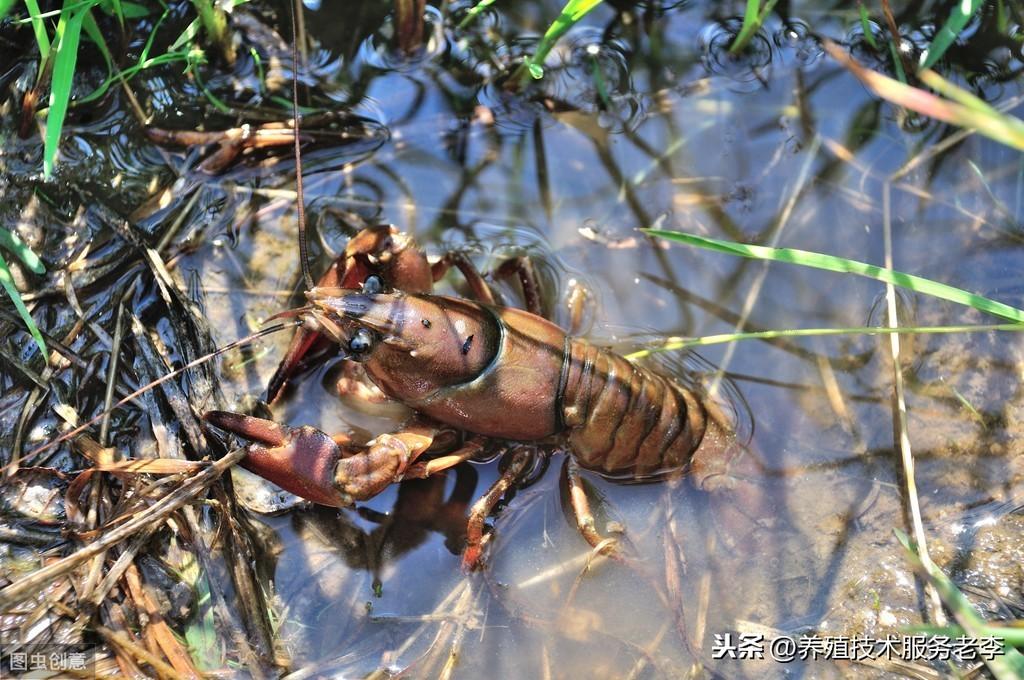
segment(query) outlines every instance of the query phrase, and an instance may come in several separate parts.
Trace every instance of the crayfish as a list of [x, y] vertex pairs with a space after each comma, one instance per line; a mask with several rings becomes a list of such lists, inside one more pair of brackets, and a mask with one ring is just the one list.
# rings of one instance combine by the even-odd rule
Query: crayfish
[[[268, 420], [222, 411], [206, 413], [208, 423], [251, 440], [243, 466], [302, 498], [326, 506], [345, 507], [370, 498], [402, 479], [425, 477], [478, 456], [489, 438], [508, 441], [554, 443], [569, 453], [567, 466], [571, 504], [581, 533], [593, 547], [614, 555], [617, 548], [597, 531], [581, 481], [582, 469], [620, 482], [654, 481], [685, 474], [697, 488], [712, 492], [716, 514], [732, 526], [753, 527], [771, 517], [762, 493], [744, 477], [757, 463], [715, 404], [693, 389], [567, 332], [540, 315], [536, 281], [528, 259], [507, 262], [497, 273], [519, 276], [527, 309], [497, 305], [488, 284], [465, 256], [451, 253], [432, 265], [408, 236], [387, 225], [362, 230], [306, 297], [309, 304], [298, 312], [304, 320], [268, 389], [271, 402], [314, 346], [335, 343], [349, 361], [342, 384], [372, 399], [394, 399], [412, 408], [416, 415], [397, 432], [380, 435], [365, 446], [355, 446], [346, 435], [331, 436], [312, 427], [287, 428]], [[500, 499], [523, 476], [528, 465], [525, 455], [513, 453], [511, 463], [470, 513], [462, 565], [468, 570], [479, 568], [488, 538], [484, 523]], [[432, 285], [453, 265], [464, 274], [473, 299], [431, 294]], [[434, 456], [429, 455], [459, 431], [468, 434], [461, 448]]]

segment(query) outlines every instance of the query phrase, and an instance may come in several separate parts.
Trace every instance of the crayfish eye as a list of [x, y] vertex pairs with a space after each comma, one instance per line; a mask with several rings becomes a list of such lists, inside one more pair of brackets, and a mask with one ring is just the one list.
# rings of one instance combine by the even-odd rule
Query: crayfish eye
[[384, 290], [384, 284], [382, 278], [377, 275], [371, 275], [367, 277], [362, 286], [362, 292], [369, 295], [374, 295], [382, 293]]
[[360, 328], [355, 333], [349, 341], [348, 347], [350, 352], [357, 357], [363, 355], [371, 349], [374, 341], [373, 334], [368, 329]]

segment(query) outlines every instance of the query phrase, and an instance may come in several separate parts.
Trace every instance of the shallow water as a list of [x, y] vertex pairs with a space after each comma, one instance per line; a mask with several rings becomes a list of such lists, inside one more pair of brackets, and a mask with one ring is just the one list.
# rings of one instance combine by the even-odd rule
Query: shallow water
[[[546, 78], [520, 97], [483, 81], [493, 70], [488, 35], [541, 31], [560, 3], [504, 5], [455, 35], [432, 8], [433, 39], [421, 55], [403, 59], [388, 48], [386, 19], [367, 9], [306, 9], [306, 25], [314, 42], [303, 81], [318, 102], [345, 106], [366, 119], [353, 142], [319, 144], [303, 152], [307, 212], [322, 263], [345, 246], [345, 219], [391, 222], [414, 235], [431, 255], [467, 247], [483, 270], [510, 254], [529, 253], [549, 281], [547, 303], [558, 321], [568, 320], [563, 292], [572, 279], [591, 291], [587, 336], [625, 352], [666, 336], [701, 336], [745, 330], [885, 324], [884, 286], [864, 279], [653, 243], [636, 229], [654, 225], [717, 238], [793, 247], [883, 264], [890, 229], [892, 266], [1020, 306], [1024, 167], [1016, 151], [906, 114], [874, 97], [823, 52], [813, 32], [857, 46], [856, 55], [877, 69], [890, 66], [864, 48], [856, 12], [795, 2], [787, 26], [773, 15], [743, 60], [725, 54], [736, 19], [709, 3], [638, 12], [601, 39], [616, 15], [605, 6], [571, 31], [551, 54]], [[279, 661], [302, 677], [387, 675], [474, 677], [682, 677], [698, 662], [722, 676], [883, 674], [885, 669], [821, 660], [784, 664], [711, 658], [715, 635], [733, 631], [884, 637], [922, 620], [923, 600], [893, 529], [908, 530], [899, 453], [893, 436], [893, 361], [887, 337], [850, 336], [714, 345], [700, 351], [704, 362], [727, 376], [722, 399], [732, 404], [763, 470], [758, 480], [779, 513], [749, 546], [720, 525], [716, 499], [680, 484], [620, 485], [588, 475], [601, 529], [619, 529], [640, 558], [634, 568], [590, 556], [568, 513], [561, 454], [497, 514], [485, 572], [467, 578], [459, 570], [459, 517], [497, 476], [497, 461], [462, 467], [442, 478], [391, 488], [356, 511], [295, 508], [276, 516], [249, 514], [265, 588], [277, 623]], [[158, 234], [179, 219], [176, 238], [191, 245], [173, 259], [174, 278], [203, 308], [218, 346], [250, 333], [269, 315], [300, 302], [294, 202], [294, 165], [286, 151], [246, 158], [212, 178], [197, 171], [198, 154], [146, 144], [128, 115], [113, 105], [90, 120], [71, 123], [58, 187], [69, 225], [82, 203], [67, 186], [92, 188], [105, 204]], [[918, 493], [933, 558], [988, 609], [1019, 614], [1024, 603], [1020, 508], [1024, 494], [1020, 337], [993, 333], [901, 336], [901, 358]], [[307, 373], [273, 411], [283, 421], [377, 434], [402, 422], [341, 407], [329, 396], [330, 366]], [[290, 93], [285, 78], [274, 92], [258, 73], [275, 67], [290, 78], [291, 55], [283, 49], [256, 62], [243, 52], [233, 74], [208, 75], [210, 90], [254, 107]], [[225, 404], [260, 394], [288, 342], [282, 333], [220, 364]], [[182, 129], [195, 121], [196, 83], [157, 73], [132, 81], [159, 126]], [[1020, 51], [973, 43], [957, 63], [983, 63], [991, 74], [975, 83], [979, 93], [1021, 116], [1021, 82], [999, 77], [1022, 67]], [[12, 189], [3, 220], [39, 237], [23, 213], [40, 156], [38, 143], [8, 140], [0, 169]], [[901, 325], [988, 323], [979, 313], [918, 295], [900, 294]], [[59, 207], [32, 203], [51, 220]], [[263, 20], [262, 6], [237, 10]], [[450, 276], [442, 289], [458, 292], [458, 279]], [[669, 370], [698, 364], [675, 358]]]

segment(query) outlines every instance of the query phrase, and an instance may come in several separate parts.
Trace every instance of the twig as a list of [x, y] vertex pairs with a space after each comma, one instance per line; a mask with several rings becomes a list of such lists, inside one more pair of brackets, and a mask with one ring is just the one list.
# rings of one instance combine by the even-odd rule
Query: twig
[[238, 449], [218, 460], [177, 489], [124, 524], [110, 531], [95, 541], [76, 552], [21, 579], [0, 590], [0, 611], [5, 611], [14, 605], [36, 594], [47, 584], [67, 573], [86, 561], [144, 529], [152, 522], [161, 521], [203, 492], [213, 482], [245, 456], [245, 449]]
[[[893, 366], [895, 414], [897, 433], [904, 478], [904, 490], [914, 536], [922, 562], [928, 565], [932, 564], [927, 547], [914, 471], [914, 462], [908, 430], [903, 374], [900, 364], [900, 335], [895, 333], [889, 336]], [[891, 184], [887, 181], [883, 186], [883, 227], [885, 258], [885, 267], [893, 270], [891, 216]], [[925, 582], [925, 591], [930, 605], [933, 622], [941, 626], [947, 624], [938, 593], [930, 582]], [[897, 313], [895, 287], [890, 283], [886, 284], [887, 321], [890, 328], [896, 328], [899, 324]]]
[[[123, 295], [117, 306], [117, 312], [109, 362], [109, 367], [104, 402], [104, 416], [101, 422], [99, 440], [100, 446], [107, 446], [110, 422], [112, 414], [112, 406], [115, 388], [117, 381], [117, 371], [119, 363], [121, 347], [124, 336], [124, 326], [125, 296]], [[132, 283], [126, 292], [131, 292], [136, 287]]]
[[102, 637], [110, 644], [129, 654], [137, 660], [149, 665], [162, 676], [172, 678], [184, 677], [167, 663], [145, 648], [130, 638], [124, 633], [115, 631], [99, 625], [95, 630]]

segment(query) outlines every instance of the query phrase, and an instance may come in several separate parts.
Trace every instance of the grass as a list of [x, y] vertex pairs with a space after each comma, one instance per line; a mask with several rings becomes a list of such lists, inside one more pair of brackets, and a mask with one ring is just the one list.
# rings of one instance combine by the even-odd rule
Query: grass
[[[43, 112], [45, 123], [43, 166], [44, 177], [51, 178], [56, 164], [66, 116], [72, 104], [71, 95], [75, 77], [82, 32], [97, 46], [108, 70], [108, 77], [90, 94], [77, 100], [76, 104], [85, 104], [102, 97], [113, 84], [125, 81], [144, 69], [176, 62], [184, 62], [188, 70], [205, 61], [203, 50], [193, 46], [202, 29], [211, 43], [217, 46], [226, 62], [230, 64], [234, 59], [231, 37], [227, 29], [226, 15], [221, 3], [214, 3], [209, 0], [193, 0], [197, 16], [162, 55], [150, 56], [158, 29], [169, 12], [167, 8], [152, 28], [145, 47], [136, 63], [122, 71], [117, 71], [112, 55], [94, 14], [97, 8], [111, 13], [123, 28], [126, 20], [142, 18], [150, 14], [150, 9], [145, 5], [117, 0], [65, 0], [60, 11], [42, 13], [37, 0], [22, 0], [28, 17], [14, 22], [31, 24], [40, 57], [36, 89], [42, 88], [49, 76], [50, 90], [47, 109]], [[16, 4], [15, 0], [0, 0], [0, 20], [10, 14]], [[54, 16], [58, 17], [52, 36], [47, 29], [46, 20]], [[233, 7], [248, 0], [233, 0]]]
[[[26, 328], [39, 348], [45, 361], [48, 355], [48, 351], [39, 329], [28, 311], [16, 287], [8, 263], [0, 253], [0, 283], [12, 301]], [[45, 268], [36, 254], [13, 232], [0, 228], [0, 247], [14, 254], [32, 271], [37, 274], [45, 274]]]
[[753, 37], [761, 27], [778, 0], [767, 0], [762, 7], [759, 0], [747, 0], [745, 12], [741, 28], [729, 48], [728, 53], [734, 56], [744, 51]]
[[[65, 0], [56, 29], [53, 46], [55, 54], [44, 144], [44, 176], [48, 178], [52, 176], [64, 122], [70, 101], [70, 96], [78, 55], [78, 48], [83, 22], [87, 13], [95, 3], [81, 3], [76, 0]], [[49, 52], [43, 59], [49, 58]]]
[[659, 352], [679, 350], [745, 340], [767, 340], [781, 338], [862, 335], [883, 335], [899, 333], [908, 334], [948, 334], [995, 331], [1024, 331], [1024, 324], [1005, 324], [908, 327], [873, 327], [820, 328], [781, 329], [711, 335], [692, 338], [672, 337], [667, 338], [656, 347], [636, 351], [626, 355], [627, 359], [634, 360], [643, 358]]
[[[979, 615], [970, 602], [941, 570], [928, 560], [922, 560], [915, 547], [903, 532], [895, 530], [896, 537], [906, 550], [908, 559], [918, 572], [932, 584], [938, 592], [943, 603], [953, 614], [959, 625], [958, 629], [973, 638], [1000, 637], [1004, 639], [1003, 653], [984, 660], [989, 670], [997, 680], [1021, 680], [1024, 676], [1024, 656], [1011, 646], [1024, 644], [1024, 630], [991, 626]], [[928, 629], [945, 635], [954, 630], [947, 627]]]
[[881, 98], [926, 116], [961, 127], [972, 129], [998, 142], [1020, 150], [1024, 150], [1024, 121], [999, 111], [971, 93], [946, 80], [933, 71], [925, 69], [918, 74], [920, 80], [940, 94], [935, 94], [899, 81], [864, 67], [851, 58], [845, 51], [834, 43], [826, 40], [824, 46], [831, 56], [843, 65], [869, 89]]
[[467, 11], [464, 17], [457, 26], [457, 30], [463, 30], [481, 13], [487, 8], [494, 4], [497, 0], [481, 0]]
[[1018, 324], [1024, 324], [1024, 310], [991, 299], [977, 294], [929, 279], [849, 259], [803, 250], [752, 245], [698, 236], [681, 232], [655, 229], [643, 229], [646, 234], [674, 242], [741, 257], [782, 262], [841, 273], [854, 274], [976, 309], [982, 312], [1012, 321]]
[[[44, 23], [42, 13], [36, 1], [37, 0], [25, 0], [25, 5], [29, 12], [32, 27], [43, 63], [49, 58], [51, 44]], [[39, 74], [44, 71], [41, 64]]]
[[[23, 0], [28, 17], [22, 21], [31, 25], [40, 58], [35, 89], [40, 89], [50, 78], [50, 92], [45, 113], [43, 164], [44, 178], [52, 178], [57, 160], [66, 117], [72, 103], [71, 99], [83, 30], [88, 38], [97, 46], [108, 70], [108, 77], [94, 92], [78, 101], [83, 104], [98, 99], [115, 83], [125, 80], [143, 69], [178, 61], [185, 62], [192, 66], [200, 61], [202, 53], [183, 47], [194, 39], [197, 31], [191, 26], [175, 42], [176, 47], [157, 57], [148, 56], [163, 17], [157, 21], [136, 64], [122, 72], [116, 72], [113, 58], [92, 10], [99, 8], [112, 13], [123, 27], [126, 19], [139, 18], [149, 15], [149, 9], [142, 5], [116, 0], [65, 0], [58, 12], [42, 12], [36, 0]], [[48, 352], [44, 339], [16, 288], [8, 262], [0, 254], [0, 284], [8, 295], [45, 360]], [[34, 273], [43, 274], [45, 269], [37, 256], [12, 232], [0, 228], [0, 246], [14, 254]], [[223, 10], [197, 1], [197, 7], [204, 22], [223, 18]], [[0, 19], [6, 18], [16, 6], [16, 0], [0, 0]], [[51, 37], [47, 29], [46, 20], [54, 16], [58, 17]], [[219, 37], [223, 41], [227, 35], [223, 33]], [[246, 1], [236, 0], [234, 4]]]
[[543, 64], [550, 51], [561, 37], [587, 14], [600, 4], [602, 0], [569, 0], [563, 8], [559, 16], [548, 28], [534, 51], [517, 70], [510, 79], [510, 84], [517, 87], [523, 85], [529, 78], [540, 79], [544, 76]]
[[230, 65], [235, 62], [236, 54], [231, 35], [228, 30], [226, 13], [220, 5], [212, 0], [191, 0], [207, 37], [213, 45], [217, 46], [222, 58]]
[[902, 58], [899, 51], [899, 47], [895, 41], [889, 41], [888, 46], [896, 75], [896, 79], [899, 83], [906, 84], [907, 80]]
[[984, 4], [984, 0], [963, 0], [954, 5], [952, 12], [931, 42], [926, 50], [922, 53], [920, 67], [924, 69], [928, 69], [938, 62], [964, 29], [970, 20]]
[[[963, 128], [972, 129], [1000, 143], [1024, 151], [1024, 121], [999, 111], [972, 93], [959, 87], [931, 70], [960, 36], [970, 21], [984, 4], [982, 0], [961, 0], [954, 8], [921, 56], [919, 71], [914, 75], [937, 95], [909, 84], [896, 43], [895, 24], [890, 22], [890, 31], [895, 33], [889, 43], [896, 74], [896, 79], [864, 67], [851, 58], [843, 48], [828, 40], [823, 41], [824, 47], [834, 59], [846, 68], [876, 95], [890, 102], [923, 115]], [[871, 33], [867, 11], [860, 5], [860, 18], [866, 39], [877, 50], [878, 45]], [[998, 16], [1003, 17], [1005, 13], [1000, 8]]]
[[[77, 104], [86, 104], [103, 96], [114, 83], [125, 81], [140, 71], [155, 66], [180, 60], [188, 62], [192, 58], [188, 50], [182, 49], [178, 44], [182, 36], [168, 50], [165, 54], [150, 58], [153, 43], [160, 27], [169, 14], [167, 10], [155, 21], [154, 28], [147, 40], [140, 54], [136, 64], [121, 71], [116, 71], [111, 64], [108, 70], [108, 76], [93, 92], [78, 100]], [[106, 43], [102, 40], [96, 44], [104, 44], [100, 52], [107, 52]], [[183, 31], [183, 35], [189, 31], [191, 25]]]
[[862, 3], [858, 3], [859, 16], [863, 34], [865, 39], [872, 48], [877, 51], [879, 47], [874, 35], [870, 22], [870, 18], [866, 9]]
[[212, 671], [222, 666], [224, 661], [219, 653], [213, 604], [208, 578], [195, 556], [188, 554], [187, 549], [180, 552], [184, 562], [179, 565], [178, 576], [191, 587], [196, 596], [195, 604], [197, 613], [185, 627], [184, 638], [193, 661], [200, 669]]
[[[743, 339], [821, 335], [976, 332], [982, 330], [1004, 330], [1009, 331], [1024, 330], [1024, 324], [1019, 323], [1021, 311], [1014, 307], [937, 282], [911, 275], [880, 268], [873, 265], [817, 253], [781, 248], [768, 249], [764, 252], [755, 250], [761, 247], [707, 239], [706, 247], [713, 243], [715, 250], [740, 256], [779, 261], [814, 267], [834, 272], [851, 273], [898, 285], [897, 281], [885, 277], [902, 278], [907, 287], [925, 294], [952, 293], [958, 296], [954, 301], [993, 313], [1002, 318], [1013, 318], [1013, 323], [992, 324], [987, 326], [955, 326], [908, 328], [857, 328], [797, 329], [711, 336], [693, 340], [679, 340], [681, 346], [705, 345], [715, 343]], [[81, 10], [80, 22], [77, 29], [71, 22], [76, 18], [74, 14], [82, 5], [77, 6], [65, 2], [59, 12], [53, 15], [54, 19], [43, 19], [37, 7], [32, 19], [26, 21], [24, 36], [27, 43], [30, 38], [27, 30], [40, 28], [43, 41], [39, 41], [40, 33], [35, 33], [42, 57], [40, 72], [47, 71], [63, 82], [68, 65], [58, 60], [67, 39], [68, 52], [64, 59], [73, 59], [72, 54], [77, 52], [81, 42], [81, 31], [85, 32], [86, 39], [96, 43], [107, 65], [109, 76], [100, 88], [88, 96], [75, 101], [79, 104], [91, 101], [103, 95], [109, 88], [131, 77], [143, 69], [177, 60], [181, 60], [191, 65], [198, 62], [203, 52], [193, 47], [203, 33], [203, 22], [197, 18], [164, 54], [153, 55], [153, 44], [167, 44], [165, 40], [154, 41], [159, 21], [135, 64], [118, 71], [102, 37], [102, 32], [96, 20], [104, 17], [92, 11], [94, 4], [87, 10]], [[193, 565], [194, 573], [185, 580], [197, 593], [200, 600], [196, 609], [199, 613], [184, 628], [185, 637], [197, 662], [205, 669], [215, 670], [223, 665], [223, 659], [216, 652], [224, 646], [217, 646], [217, 627], [206, 600], [211, 597], [208, 581], [202, 575], [197, 565]], [[583, 6], [587, 3], [576, 3], [579, 15], [568, 14], [567, 22], [547, 44], [542, 40], [531, 59], [536, 70], [527, 67], [527, 78], [543, 76], [543, 64], [547, 55], [561, 35], [599, 3], [593, 1], [588, 8]], [[958, 626], [941, 629], [952, 635], [957, 631], [967, 634], [999, 635], [1005, 637], [1010, 645], [1020, 644], [1020, 630], [1014, 638], [1015, 629], [980, 623], [985, 627], [979, 628], [976, 621], [968, 620]], [[747, 41], [756, 34], [774, 3], [766, 2], [763, 9], [758, 2], [748, 2], [748, 13], [740, 33], [749, 28]], [[52, 127], [55, 131], [55, 143], [46, 147], [51, 171], [57, 158], [56, 145], [59, 141], [61, 124], [53, 117], [54, 109], [53, 98], [60, 96], [55, 79], [48, 112], [47, 141]], [[936, 81], [931, 86], [954, 104], [974, 109], [981, 110], [977, 102], [955, 90], [941, 90], [945, 81]], [[0, 244], [7, 250], [17, 255], [33, 271], [42, 271], [42, 264], [36, 259], [38, 269], [33, 267], [26, 258], [36, 256], [26, 246], [22, 252], [5, 242]], [[122, 23], [129, 18], [132, 5], [114, 0], [109, 0], [111, 9]], [[24, 306], [20, 304], [19, 309], [26, 324], [33, 332], [41, 349], [45, 349], [40, 336]], [[998, 678], [1020, 677], [1019, 657], [1017, 653], [1017, 672], [1012, 676], [1008, 674], [1015, 666], [992, 669]], [[606, 100], [608, 95], [595, 60], [593, 63], [594, 79], [602, 87], [600, 96]], [[49, 585], [47, 581], [33, 583], [31, 588], [22, 583], [20, 592], [33, 593]], [[483, 0], [473, 8], [477, 13], [465, 16], [463, 23], [470, 21], [485, 7], [491, 4], [494, 0]], [[151, 526], [153, 521], [159, 522], [168, 517], [171, 510], [167, 510], [167, 515], [152, 516], [148, 524], [136, 524], [136, 530], [142, 531]], [[682, 146], [684, 137], [680, 136], [669, 147], [663, 157], [672, 156]], [[14, 0], [0, 0], [0, 14], [9, 12], [15, 4]], [[79, 62], [71, 61], [67, 91], [69, 99], [75, 69]], [[951, 595], [947, 599], [947, 606], [970, 610]], [[0, 278], [6, 273], [6, 280], [10, 282], [11, 277], [5, 261], [0, 257]], [[76, 30], [78, 44], [74, 50], [70, 49], [69, 30]], [[12, 281], [8, 291], [17, 306], [21, 301]], [[738, 52], [746, 48], [739, 41], [739, 34], [731, 47]], [[65, 563], [64, 568], [85, 564], [83, 561]], [[545, 40], [556, 28], [557, 21], [545, 34]], [[71, 104], [68, 100], [61, 115], [66, 115]], [[558, 19], [565, 17], [568, 9], [573, 3], [569, 3]], [[652, 161], [650, 172], [661, 167]], [[219, 511], [218, 506], [211, 500], [208, 506]], [[867, 22], [867, 13], [862, 9], [861, 19]], [[979, 305], [983, 302], [992, 306], [987, 310]], [[876, 593], [877, 609], [881, 609], [880, 599]], [[200, 495], [193, 495], [187, 501], [203, 497]], [[927, 78], [930, 71], [924, 71], [922, 77]], [[30, 2], [35, 5], [34, 0], [25, 0], [26, 7]], [[113, 24], [112, 20], [107, 20], [107, 27]], [[9, 234], [9, 239], [16, 239], [15, 235]], [[116, 378], [116, 371], [112, 370], [111, 375]], [[203, 662], [203, 658], [210, 658], [208, 663]], [[61, 30], [49, 33], [55, 27]], [[887, 48], [892, 49], [894, 43], [890, 43]], [[639, 184], [644, 175], [635, 181]], [[745, 248], [745, 253], [735, 252]], [[808, 157], [813, 158], [814, 154], [809, 152]], [[105, 546], [108, 550], [113, 542]], [[5, 235], [0, 231], [0, 239]], [[115, 348], [120, 344], [115, 340]], [[547, 49], [541, 54], [541, 48]], [[48, 63], [48, 68], [41, 67]], [[54, 572], [50, 571], [51, 580]], [[969, 614], [962, 614], [966, 619]], [[115, 350], [112, 355], [120, 353]], [[1007, 310], [1014, 313], [1008, 315]]]

